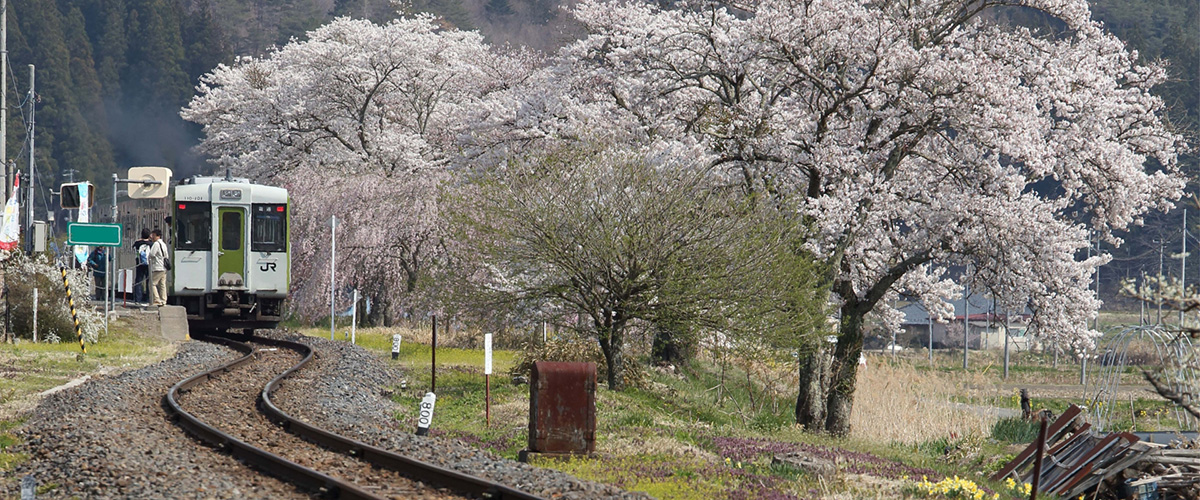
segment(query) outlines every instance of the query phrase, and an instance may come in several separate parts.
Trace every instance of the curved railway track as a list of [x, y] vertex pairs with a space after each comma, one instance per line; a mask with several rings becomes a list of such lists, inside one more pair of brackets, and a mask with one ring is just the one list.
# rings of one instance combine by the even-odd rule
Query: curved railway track
[[429, 464], [332, 433], [291, 417], [272, 402], [271, 396], [290, 375], [310, 361], [315, 353], [311, 347], [296, 342], [267, 338], [252, 338], [251, 342], [273, 347], [264, 349], [223, 337], [196, 337], [200, 340], [223, 344], [244, 354], [240, 359], [177, 382], [164, 397], [164, 404], [177, 424], [207, 443], [226, 451], [245, 463], [306, 490], [337, 499], [424, 498], [472, 498], [533, 500], [541, 498], [489, 480]]

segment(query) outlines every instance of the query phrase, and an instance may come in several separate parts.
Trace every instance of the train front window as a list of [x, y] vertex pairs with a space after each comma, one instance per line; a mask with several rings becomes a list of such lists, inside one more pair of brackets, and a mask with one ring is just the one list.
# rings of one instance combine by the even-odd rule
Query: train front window
[[212, 251], [211, 216], [211, 204], [207, 202], [179, 202], [176, 206], [175, 217], [176, 231], [175, 246], [177, 250], [191, 250]]
[[239, 211], [226, 211], [221, 214], [222, 218], [221, 223], [221, 250], [242, 250], [242, 213]]
[[253, 204], [252, 236], [251, 249], [257, 252], [287, 252], [286, 212], [286, 206], [281, 204]]

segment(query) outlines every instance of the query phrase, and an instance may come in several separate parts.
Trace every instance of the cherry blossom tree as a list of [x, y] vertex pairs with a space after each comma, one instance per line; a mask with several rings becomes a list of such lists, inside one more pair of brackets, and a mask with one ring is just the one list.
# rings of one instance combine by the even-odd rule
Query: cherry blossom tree
[[[1090, 16], [1086, 0], [934, 0], [915, 2], [756, 0], [735, 5], [685, 1], [668, 10], [637, 2], [583, 0], [574, 11], [592, 35], [566, 49], [559, 78], [586, 92], [571, 97], [576, 109], [622, 117], [644, 141], [674, 141], [701, 146], [707, 158], [704, 168], [716, 169], [747, 190], [800, 200], [799, 215], [813, 227], [806, 248], [828, 263], [840, 326], [823, 420], [798, 418], [806, 426], [841, 434], [847, 433], [866, 315], [873, 314], [893, 326], [901, 316], [888, 304], [902, 292], [920, 298], [936, 317], [953, 313], [948, 300], [960, 295], [964, 284], [992, 289], [1007, 307], [1033, 310], [1031, 326], [1041, 338], [1075, 350], [1089, 345], [1099, 334], [1086, 326], [1100, 304], [1087, 287], [1093, 272], [1108, 256], [1080, 257], [1092, 230], [1116, 246], [1118, 234], [1153, 209], [1169, 209], [1184, 185], [1175, 157], [1185, 145], [1162, 121], [1163, 102], [1149, 92], [1166, 74], [1161, 64], [1143, 64]], [[989, 21], [989, 9], [1034, 8], [1062, 21], [1067, 30], [1049, 35]], [[569, 113], [546, 107], [562, 124], [574, 120]]]
[[537, 62], [530, 54], [502, 54], [490, 48], [477, 33], [439, 29], [431, 17], [414, 17], [379, 25], [363, 20], [339, 19], [261, 58], [247, 58], [216, 68], [202, 79], [197, 95], [182, 112], [183, 118], [203, 125], [205, 135], [199, 147], [221, 165], [260, 181], [289, 187], [293, 202], [293, 300], [299, 311], [310, 317], [327, 312], [329, 219], [336, 215], [342, 223], [338, 230], [338, 288], [357, 287], [373, 299], [372, 313], [388, 324], [398, 312], [412, 313], [420, 281], [441, 253], [444, 230], [437, 203], [437, 191], [459, 158], [457, 137], [466, 131], [479, 111], [489, 109], [489, 95], [505, 92]]

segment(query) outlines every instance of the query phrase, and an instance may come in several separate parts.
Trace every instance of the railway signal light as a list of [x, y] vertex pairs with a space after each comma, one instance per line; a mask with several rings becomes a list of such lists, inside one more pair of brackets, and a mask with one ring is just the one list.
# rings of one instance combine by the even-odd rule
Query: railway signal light
[[80, 190], [83, 185], [87, 195], [87, 208], [94, 206], [95, 198], [94, 194], [95, 192], [94, 188], [90, 182], [82, 182], [78, 183], [65, 183], [60, 186], [60, 206], [65, 209], [77, 209], [81, 208], [81, 195]]

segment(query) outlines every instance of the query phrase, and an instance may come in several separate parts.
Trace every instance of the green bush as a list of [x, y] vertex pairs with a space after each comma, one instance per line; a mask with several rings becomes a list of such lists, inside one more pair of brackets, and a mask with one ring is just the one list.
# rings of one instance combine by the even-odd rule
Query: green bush
[[765, 409], [755, 414], [749, 424], [752, 429], [765, 432], [776, 432], [785, 427], [791, 425], [794, 421], [794, 417], [785, 413], [783, 414], [777, 414]]
[[951, 448], [951, 444], [949, 438], [945, 437], [942, 437], [932, 440], [919, 443], [915, 446], [915, 451], [923, 455], [935, 458], [940, 458], [945, 456]]
[[991, 435], [996, 440], [1012, 443], [1026, 443], [1031, 442], [1036, 439], [1040, 429], [1040, 424], [1036, 421], [1027, 421], [1017, 417], [1011, 417], [998, 420], [993, 426]]
[[[14, 251], [4, 267], [8, 295], [7, 302], [12, 329], [18, 338], [33, 339], [33, 289], [38, 288], [38, 341], [78, 341], [63, 285], [61, 272], [46, 255], [37, 255], [31, 258]], [[68, 270], [67, 274], [85, 340], [95, 343], [102, 325], [102, 316], [86, 306], [91, 288], [91, 275], [84, 270]], [[0, 314], [0, 328], [5, 318]], [[0, 308], [6, 303], [0, 300]]]
[[617, 426], [622, 428], [639, 427], [653, 427], [653, 418], [648, 415], [640, 413], [630, 413], [622, 416], [618, 419]]

